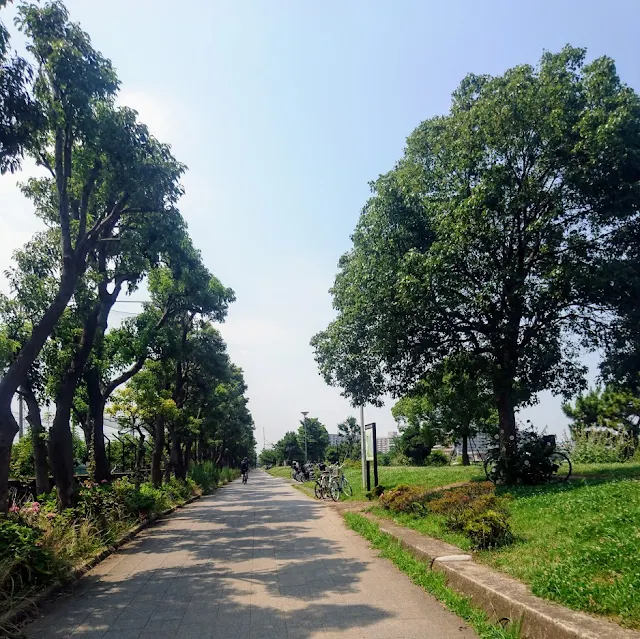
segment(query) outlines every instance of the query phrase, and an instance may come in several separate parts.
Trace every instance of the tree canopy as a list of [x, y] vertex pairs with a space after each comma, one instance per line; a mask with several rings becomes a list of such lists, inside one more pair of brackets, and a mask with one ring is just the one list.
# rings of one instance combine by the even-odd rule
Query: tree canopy
[[521, 64], [500, 76], [468, 75], [454, 93], [450, 113], [425, 120], [408, 138], [405, 153], [394, 169], [371, 184], [374, 193], [364, 208], [353, 236], [353, 248], [341, 258], [332, 294], [338, 318], [311, 340], [321, 372], [328, 383], [339, 387], [355, 404], [378, 403], [386, 391], [397, 397], [412, 392], [419, 382], [452, 358], [465, 357], [486, 381], [499, 415], [501, 447], [506, 458], [514, 454], [516, 439], [515, 408], [535, 402], [539, 391], [549, 390], [569, 396], [584, 387], [584, 368], [579, 359], [580, 347], [594, 340], [606, 326], [606, 314], [613, 308], [610, 296], [596, 297], [592, 287], [607, 262], [607, 240], [636, 217], [640, 202], [640, 98], [619, 79], [613, 60], [603, 57], [587, 63], [585, 50], [567, 47], [558, 53], [545, 53], [536, 67]]

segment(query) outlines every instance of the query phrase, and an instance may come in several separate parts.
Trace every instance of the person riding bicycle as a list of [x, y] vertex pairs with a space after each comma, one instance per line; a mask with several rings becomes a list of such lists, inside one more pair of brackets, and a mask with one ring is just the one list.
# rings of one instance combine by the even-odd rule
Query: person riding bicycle
[[249, 466], [249, 461], [247, 457], [245, 456], [241, 463], [241, 471], [243, 478], [243, 480], [247, 474], [248, 476]]

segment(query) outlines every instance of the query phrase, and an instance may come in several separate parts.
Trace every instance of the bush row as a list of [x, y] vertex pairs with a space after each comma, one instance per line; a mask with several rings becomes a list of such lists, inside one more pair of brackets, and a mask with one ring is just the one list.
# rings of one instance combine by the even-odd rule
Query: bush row
[[496, 495], [494, 485], [489, 482], [478, 482], [442, 491], [427, 490], [418, 486], [399, 485], [395, 489], [386, 491], [380, 496], [379, 501], [384, 508], [399, 513], [408, 513], [418, 516], [438, 515], [443, 517], [445, 526], [449, 530], [461, 533], [468, 537], [475, 549], [485, 549], [510, 544], [513, 540], [507, 507], [508, 497]]
[[127, 478], [100, 484], [86, 481], [79, 488], [75, 506], [60, 513], [57, 509], [55, 489], [51, 494], [40, 496], [37, 501], [29, 500], [11, 505], [8, 517], [0, 522], [0, 613], [7, 612], [16, 601], [28, 596], [49, 583], [64, 579], [75, 565], [114, 543], [117, 538], [135, 524], [183, 503], [193, 496], [210, 492], [220, 483], [225, 483], [237, 477], [238, 471], [230, 469], [219, 469], [209, 462], [193, 467], [186, 482], [173, 478], [158, 488], [144, 482], [138, 488]]

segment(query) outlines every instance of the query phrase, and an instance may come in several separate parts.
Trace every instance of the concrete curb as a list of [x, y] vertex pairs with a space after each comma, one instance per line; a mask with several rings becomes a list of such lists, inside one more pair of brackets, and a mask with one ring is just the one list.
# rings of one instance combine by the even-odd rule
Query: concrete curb
[[153, 515], [144, 521], [136, 525], [117, 539], [113, 544], [88, 560], [77, 566], [73, 569], [64, 583], [54, 583], [34, 595], [31, 599], [24, 601], [0, 617], [0, 629], [16, 627], [34, 619], [37, 615], [39, 608], [63, 590], [77, 583], [86, 573], [115, 552], [149, 526], [182, 508], [200, 499], [201, 495], [195, 495], [182, 504], [174, 506], [157, 516]]
[[365, 512], [359, 512], [364, 516], [378, 525], [381, 531], [395, 538], [407, 550], [416, 557], [427, 562], [432, 570], [438, 570], [446, 575], [447, 585], [463, 595], [470, 597], [474, 604], [483, 609], [495, 621], [509, 620], [514, 623], [521, 623], [521, 637], [528, 639], [640, 639], [640, 632], [626, 629], [610, 621], [572, 610], [533, 595], [528, 587], [519, 581], [474, 561], [457, 547], [421, 534]]

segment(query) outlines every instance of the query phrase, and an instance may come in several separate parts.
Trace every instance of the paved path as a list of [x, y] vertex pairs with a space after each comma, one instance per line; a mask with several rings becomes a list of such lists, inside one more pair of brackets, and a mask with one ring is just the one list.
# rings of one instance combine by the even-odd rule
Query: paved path
[[116, 554], [101, 563], [82, 580], [74, 593], [50, 603], [41, 618], [24, 628], [28, 638], [69, 637], [135, 639], [237, 638], [256, 639], [400, 638], [467, 639], [477, 635], [414, 584], [388, 561], [377, 557], [366, 541], [345, 527], [339, 514], [327, 505], [305, 497], [284, 481], [258, 471], [252, 473], [246, 487], [237, 481], [149, 528]]

